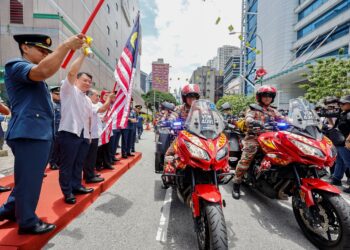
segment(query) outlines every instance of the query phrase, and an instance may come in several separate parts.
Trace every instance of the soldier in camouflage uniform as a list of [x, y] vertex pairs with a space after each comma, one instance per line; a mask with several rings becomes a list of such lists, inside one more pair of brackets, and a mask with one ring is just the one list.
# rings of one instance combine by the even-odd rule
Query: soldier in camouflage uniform
[[270, 106], [273, 102], [277, 92], [274, 87], [266, 86], [261, 86], [256, 93], [256, 98], [258, 105], [264, 108], [265, 114], [257, 109], [254, 109], [254, 105], [251, 105], [250, 109], [246, 113], [245, 120], [245, 124], [248, 129], [246, 136], [243, 141], [243, 146], [242, 155], [240, 160], [237, 165], [236, 169], [236, 173], [233, 181], [234, 183], [232, 193], [233, 198], [238, 199], [240, 198], [240, 187], [243, 177], [248, 170], [259, 148], [259, 144], [257, 140], [258, 135], [250, 128], [258, 124], [262, 125], [269, 121], [283, 119], [283, 118], [278, 111]]
[[[200, 97], [200, 89], [198, 84], [187, 84], [182, 88], [181, 92], [183, 103], [183, 104], [176, 107], [174, 113], [173, 111], [170, 115], [170, 120], [175, 120], [179, 118], [184, 121], [186, 120], [190, 110], [193, 101], [198, 100]], [[164, 166], [166, 166], [164, 170], [166, 171], [164, 172], [174, 172], [175, 170], [175, 160], [176, 156], [175, 155], [174, 144], [176, 140], [172, 142], [172, 143], [166, 152]]]

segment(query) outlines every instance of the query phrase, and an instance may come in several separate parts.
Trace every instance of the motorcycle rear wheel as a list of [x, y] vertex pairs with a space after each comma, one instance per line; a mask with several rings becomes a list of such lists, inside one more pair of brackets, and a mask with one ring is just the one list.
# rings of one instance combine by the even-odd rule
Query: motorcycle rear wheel
[[200, 250], [213, 250], [211, 249], [220, 250], [224, 250], [228, 249], [228, 245], [226, 225], [224, 215], [220, 204], [216, 203], [204, 203], [201, 207], [201, 216], [198, 220], [198, 228], [197, 235], [198, 245]]
[[[350, 246], [350, 207], [343, 198], [339, 195], [318, 191], [314, 190], [313, 194], [319, 197], [317, 203], [319, 214], [322, 222], [321, 222], [319, 227], [311, 226], [307, 221], [301, 209], [297, 205], [296, 199], [293, 195], [293, 211], [297, 222], [307, 238], [316, 246], [320, 249], [343, 249]], [[333, 238], [331, 237], [337, 233], [337, 237]], [[317, 207], [313, 207], [314, 210]]]

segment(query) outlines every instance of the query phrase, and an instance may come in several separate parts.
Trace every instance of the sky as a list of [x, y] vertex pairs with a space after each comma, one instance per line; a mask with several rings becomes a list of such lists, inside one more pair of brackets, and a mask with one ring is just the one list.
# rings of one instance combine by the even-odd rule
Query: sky
[[[217, 49], [223, 45], [233, 45], [239, 47], [240, 43], [238, 38], [239, 34], [233, 35], [229, 35], [230, 32], [228, 28], [231, 24], [234, 28], [234, 31], [240, 32], [241, 28], [241, 0], [139, 0], [140, 4], [142, 32], [142, 46], [141, 69], [148, 74], [152, 71], [152, 62], [159, 58], [163, 58], [165, 62], [170, 64], [170, 85], [172, 89], [180, 87], [186, 83], [186, 79], [190, 79], [192, 73], [196, 68], [206, 64], [208, 60], [213, 58], [217, 53]], [[216, 24], [218, 17], [221, 17], [220, 22]]]

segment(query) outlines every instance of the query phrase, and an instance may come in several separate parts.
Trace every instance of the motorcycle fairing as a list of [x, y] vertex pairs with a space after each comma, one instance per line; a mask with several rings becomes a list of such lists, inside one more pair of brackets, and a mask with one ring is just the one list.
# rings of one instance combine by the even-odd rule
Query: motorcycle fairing
[[307, 206], [308, 207], [315, 205], [312, 194], [312, 190], [319, 190], [327, 192], [336, 194], [340, 194], [341, 192], [339, 189], [329, 183], [324, 181], [320, 179], [312, 178], [304, 178], [302, 179], [301, 180], [301, 192], [303, 192], [299, 195], [304, 199]]
[[212, 184], [197, 184], [193, 193], [192, 194], [192, 199], [193, 205], [192, 207], [194, 216], [199, 218], [200, 214], [200, 199], [205, 200], [203, 201], [214, 203], [218, 203], [222, 204], [221, 195], [220, 191], [219, 191], [218, 187]]

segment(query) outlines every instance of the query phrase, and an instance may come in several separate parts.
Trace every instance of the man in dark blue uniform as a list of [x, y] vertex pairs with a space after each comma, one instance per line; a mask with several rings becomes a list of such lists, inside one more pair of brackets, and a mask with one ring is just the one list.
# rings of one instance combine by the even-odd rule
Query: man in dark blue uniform
[[18, 234], [41, 234], [55, 230], [55, 225], [46, 223], [39, 219], [35, 213], [40, 194], [45, 168], [48, 162], [54, 135], [54, 118], [53, 107], [49, 91], [45, 80], [55, 74], [59, 69], [61, 64], [69, 50], [75, 50], [80, 48], [84, 42], [84, 35], [77, 35], [69, 38], [53, 52], [48, 48], [52, 45], [51, 38], [45, 35], [31, 34], [24, 35], [15, 35], [14, 38], [18, 43], [22, 58], [13, 59], [6, 63], [5, 68], [5, 83], [11, 108], [12, 116], [9, 122], [6, 138], [15, 158], [14, 174], [15, 180], [15, 186], [6, 203], [0, 207], [0, 220], [10, 220], [15, 221], [19, 224]]
[[59, 159], [60, 151], [58, 136], [58, 130], [61, 118], [61, 112], [60, 91], [60, 87], [58, 86], [52, 86], [50, 89], [51, 94], [53, 103], [54, 113], [55, 132], [55, 136], [51, 154], [50, 163], [50, 168], [53, 170], [57, 170], [60, 163], [60, 157]]

